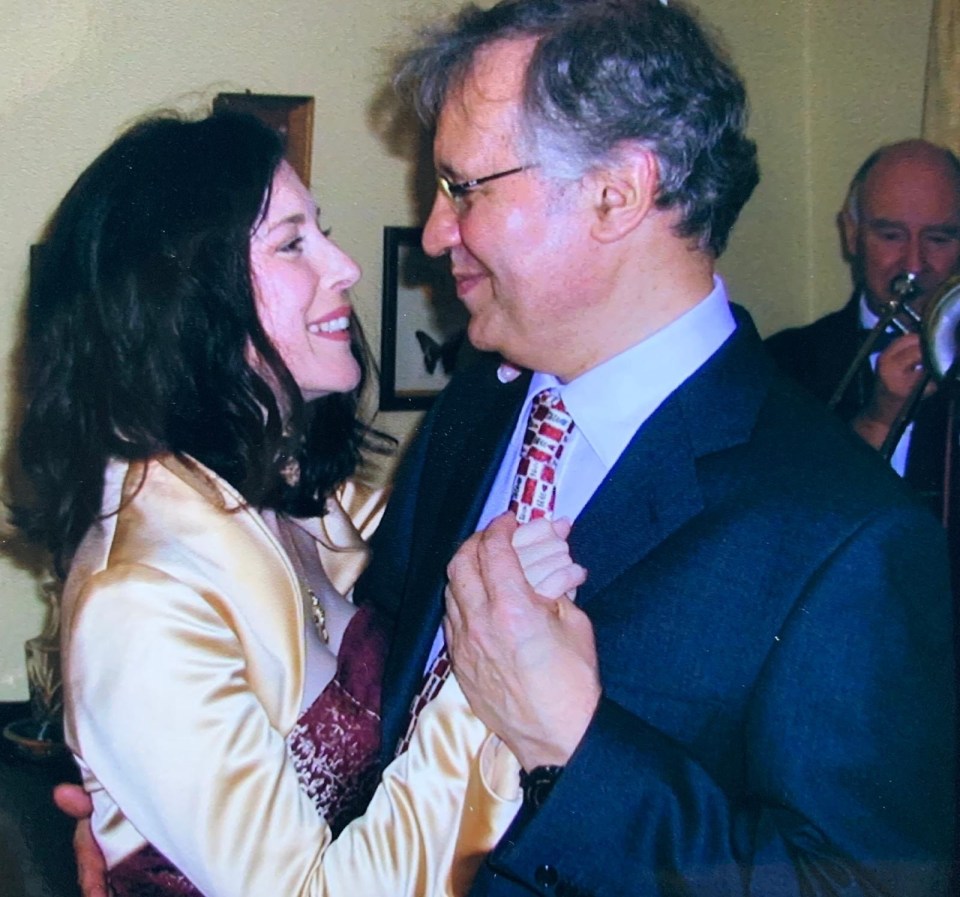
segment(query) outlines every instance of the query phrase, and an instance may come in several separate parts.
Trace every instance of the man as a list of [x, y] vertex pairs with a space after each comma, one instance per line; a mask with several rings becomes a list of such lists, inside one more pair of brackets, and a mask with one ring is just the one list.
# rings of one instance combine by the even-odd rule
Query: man
[[[775, 376], [750, 321], [733, 313], [712, 266], [757, 179], [754, 145], [745, 136], [745, 95], [739, 78], [684, 9], [650, 0], [507, 0], [486, 11], [470, 8], [406, 59], [400, 74], [433, 127], [440, 187], [423, 238], [428, 253], [449, 255], [475, 346], [500, 354], [457, 376], [437, 401], [403, 463], [390, 506], [373, 541], [375, 560], [356, 588], [356, 600], [377, 602], [397, 620], [383, 694], [383, 760], [392, 758], [424, 676], [446, 644], [475, 712], [515, 751], [524, 768], [524, 806], [472, 886], [477, 895], [945, 894], [953, 827], [950, 612], [941, 535], [935, 523], [818, 407]], [[574, 558], [590, 572], [577, 604], [544, 602], [523, 585], [509, 544], [516, 525], [505, 514], [529, 415], [551, 389], [550, 421], [573, 417], [555, 468], [555, 514], [575, 519], [569, 542]], [[798, 426], [808, 435], [802, 447], [791, 440]]]
[[[463, 375], [439, 398], [408, 457], [375, 544], [375, 560], [357, 595], [396, 607], [397, 641], [386, 674], [383, 740], [388, 752], [406, 723], [407, 709], [435, 646], [447, 560], [476, 528], [450, 569], [452, 591], [446, 628], [456, 672], [476, 712], [518, 755], [529, 777], [525, 808], [483, 868], [473, 891], [479, 894], [945, 893], [953, 831], [951, 629], [942, 540], [934, 522], [822, 413], [772, 374], [750, 322], [733, 316], [712, 266], [757, 178], [752, 144], [743, 136], [745, 98], [738, 78], [677, 3], [522, 0], [464, 12], [452, 30], [435, 35], [402, 69], [435, 136], [435, 161], [441, 185], [423, 238], [428, 253], [449, 254], [474, 345], [507, 358]], [[590, 573], [577, 601], [594, 626], [597, 666], [574, 614], [557, 614], [521, 585], [506, 542], [514, 525], [502, 518], [532, 398], [547, 385], [556, 387], [576, 425], [556, 471], [556, 514], [573, 518], [571, 553]]]
[[[845, 255], [851, 266], [855, 292], [845, 307], [807, 326], [781, 332], [768, 339], [767, 347], [782, 368], [824, 402], [829, 401], [854, 362], [861, 344], [888, 304], [895, 301], [894, 282], [904, 274], [916, 274], [917, 296], [908, 304], [921, 316], [938, 289], [957, 271], [960, 260], [960, 162], [951, 152], [921, 140], [908, 140], [879, 148], [867, 158], [853, 178], [838, 221]], [[897, 336], [883, 335], [874, 345], [876, 351], [864, 359], [835, 403], [836, 410], [868, 444], [880, 450], [897, 418], [924, 372], [920, 337], [914, 332]], [[917, 423], [921, 431], [912, 449], [914, 425], [910, 423], [891, 455], [892, 466], [941, 510], [947, 395], [928, 386]]]
[[428, 253], [449, 253], [474, 344], [535, 373], [514, 380], [494, 363], [458, 378], [438, 401], [405, 465], [375, 544], [376, 561], [357, 592], [397, 607], [398, 640], [385, 677], [384, 745], [396, 742], [440, 624], [444, 567], [460, 541], [505, 508], [528, 409], [541, 388], [556, 385], [576, 425], [557, 472], [557, 513], [575, 518], [570, 544], [575, 559], [590, 571], [578, 601], [594, 625], [599, 674], [579, 636], [517, 583], [505, 543], [512, 525], [501, 519], [469, 541], [451, 569], [454, 587], [447, 628], [456, 671], [475, 710], [510, 745], [533, 780], [525, 809], [480, 874], [475, 893], [500, 894], [944, 893], [953, 837], [951, 626], [941, 537], [932, 522], [813, 406], [772, 375], [750, 323], [734, 319], [712, 265], [756, 179], [753, 146], [744, 137], [744, 95], [738, 78], [675, 3], [522, 1], [471, 12], [406, 62], [421, 110], [436, 128], [435, 159], [441, 185], [423, 238]]

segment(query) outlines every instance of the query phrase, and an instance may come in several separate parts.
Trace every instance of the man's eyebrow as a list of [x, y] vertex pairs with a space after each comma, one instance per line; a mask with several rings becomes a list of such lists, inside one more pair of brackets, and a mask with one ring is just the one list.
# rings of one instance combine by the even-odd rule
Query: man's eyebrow
[[[938, 223], [922, 226], [919, 231], [924, 234], [942, 234], [950, 236], [960, 236], [960, 224], [952, 224], [946, 223]], [[896, 220], [883, 218], [874, 218], [867, 222], [868, 226], [875, 229], [884, 229], [909, 230], [908, 226], [904, 222]]]
[[454, 182], [460, 182], [464, 179], [460, 170], [445, 162], [436, 162], [434, 167], [437, 174], [441, 175]]
[[938, 233], [953, 236], [960, 235], [960, 224], [955, 224], [944, 223], [928, 225], [920, 229], [922, 233]]

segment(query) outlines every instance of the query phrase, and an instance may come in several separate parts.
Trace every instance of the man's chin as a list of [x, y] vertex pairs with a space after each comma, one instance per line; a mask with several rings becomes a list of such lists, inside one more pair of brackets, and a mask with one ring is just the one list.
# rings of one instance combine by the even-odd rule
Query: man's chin
[[493, 339], [477, 317], [472, 317], [468, 323], [467, 332], [467, 336], [469, 341], [474, 348], [482, 352], [496, 352], [503, 354], [497, 340]]

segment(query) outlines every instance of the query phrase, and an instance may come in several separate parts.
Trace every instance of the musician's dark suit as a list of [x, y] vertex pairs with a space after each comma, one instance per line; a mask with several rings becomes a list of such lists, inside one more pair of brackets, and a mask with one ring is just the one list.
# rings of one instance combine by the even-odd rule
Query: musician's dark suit
[[[590, 573], [577, 598], [595, 626], [604, 695], [587, 734], [543, 807], [519, 819], [483, 869], [472, 893], [493, 895], [804, 894], [943, 894], [953, 835], [953, 692], [950, 608], [941, 531], [884, 466], [824, 410], [774, 373], [751, 324], [743, 322], [735, 335], [644, 424], [572, 528], [571, 553]], [[374, 563], [358, 586], [358, 600], [381, 600], [396, 617], [397, 630], [384, 690], [384, 759], [390, 758], [441, 618], [445, 565], [459, 544], [472, 532], [524, 397], [526, 378], [503, 386], [487, 361], [457, 377], [436, 403], [403, 465], [390, 506], [374, 541]]]
[[[807, 326], [784, 330], [768, 338], [765, 344], [778, 367], [824, 403], [828, 402], [854, 360], [865, 334], [860, 323], [859, 297], [857, 292], [840, 311], [826, 315]], [[950, 393], [941, 388], [934, 396], [924, 399], [916, 416], [904, 473], [906, 480], [938, 517], [943, 515], [942, 504]], [[836, 407], [836, 413], [844, 420], [850, 421], [868, 403], [875, 381], [875, 375], [868, 359], [863, 360]], [[960, 552], [960, 487], [954, 486], [952, 493], [950, 540], [952, 553]], [[960, 562], [954, 572], [954, 592], [960, 597]], [[954, 463], [954, 479], [960, 472], [960, 468]]]
[[[784, 330], [768, 338], [765, 345], [779, 367], [823, 402], [828, 402], [855, 358], [864, 334], [860, 322], [859, 294], [855, 293], [844, 307], [815, 321], [810, 325]], [[845, 420], [849, 420], [863, 408], [870, 396], [875, 376], [868, 359], [864, 359], [836, 407], [836, 412]]]

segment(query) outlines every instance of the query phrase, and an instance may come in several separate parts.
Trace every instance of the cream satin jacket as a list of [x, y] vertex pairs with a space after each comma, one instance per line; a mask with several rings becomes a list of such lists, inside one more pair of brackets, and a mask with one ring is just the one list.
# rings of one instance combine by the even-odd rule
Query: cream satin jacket
[[[63, 643], [66, 736], [94, 802], [93, 828], [110, 866], [148, 842], [170, 858], [209, 897], [293, 895], [447, 895], [464, 893], [482, 856], [499, 840], [519, 806], [517, 762], [471, 713], [453, 677], [421, 717], [411, 748], [388, 768], [367, 813], [331, 842], [329, 830], [300, 788], [284, 742], [297, 717], [304, 677], [304, 624], [299, 585], [289, 561], [265, 523], [229, 485], [201, 466], [164, 456], [145, 464], [112, 463], [107, 470], [103, 509], [107, 516], [91, 529], [77, 552], [64, 592]], [[346, 591], [366, 561], [366, 546], [341, 505], [332, 501], [327, 517], [307, 524], [318, 538], [325, 568], [338, 588]], [[355, 508], [361, 531], [378, 523], [380, 501], [351, 487], [341, 498]]]

